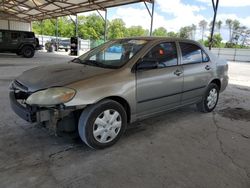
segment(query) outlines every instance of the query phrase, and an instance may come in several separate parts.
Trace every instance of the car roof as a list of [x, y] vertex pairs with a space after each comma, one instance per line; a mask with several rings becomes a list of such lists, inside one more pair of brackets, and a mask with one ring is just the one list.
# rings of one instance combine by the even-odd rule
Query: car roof
[[14, 32], [18, 32], [27, 33], [33, 33], [35, 32], [27, 31], [14, 30], [0, 29], [0, 31]]
[[146, 36], [142, 37], [129, 37], [118, 39], [113, 39], [116, 40], [141, 40], [156, 41], [161, 41], [161, 40], [165, 41], [167, 40], [172, 41], [185, 42], [199, 44], [198, 42], [190, 39], [186, 39], [175, 37], [161, 37], [149, 36]]

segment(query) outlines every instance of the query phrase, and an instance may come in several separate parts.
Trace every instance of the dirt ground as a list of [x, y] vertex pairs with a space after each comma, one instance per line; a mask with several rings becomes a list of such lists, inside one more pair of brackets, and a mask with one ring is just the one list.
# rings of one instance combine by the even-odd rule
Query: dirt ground
[[212, 113], [199, 113], [194, 106], [190, 106], [130, 125], [126, 133], [118, 143], [112, 147], [104, 150], [92, 150], [83, 144], [80, 139], [67, 135], [59, 137], [49, 134], [48, 130], [38, 125], [27, 123], [15, 115], [10, 108], [8, 97], [8, 87], [12, 79], [24, 71], [35, 66], [67, 61], [73, 58], [57, 54], [50, 54], [39, 52], [33, 59], [26, 59], [11, 55], [0, 54], [0, 100], [1, 106], [0, 117], [0, 187], [7, 188], [18, 187], [85, 187], [126, 188], [130, 187], [143, 188], [151, 187], [159, 188], [163, 187], [174, 188], [224, 188], [250, 188], [250, 182], [250, 63], [229, 62], [229, 69], [230, 82], [225, 92], [221, 93], [217, 109]]

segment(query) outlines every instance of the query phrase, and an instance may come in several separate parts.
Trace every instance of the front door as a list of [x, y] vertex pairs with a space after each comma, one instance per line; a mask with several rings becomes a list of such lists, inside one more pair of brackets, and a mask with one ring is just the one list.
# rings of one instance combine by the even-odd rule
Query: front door
[[146, 116], [155, 113], [163, 111], [180, 105], [181, 98], [181, 94], [183, 83], [183, 73], [182, 67], [178, 65], [178, 58], [176, 44], [175, 42], [165, 42], [159, 44], [155, 46], [144, 56], [140, 62], [138, 62], [136, 73], [136, 83], [137, 115], [140, 116]]
[[4, 31], [0, 31], [0, 52], [5, 50], [6, 48], [6, 47], [8, 41], [6, 36], [6, 32]]

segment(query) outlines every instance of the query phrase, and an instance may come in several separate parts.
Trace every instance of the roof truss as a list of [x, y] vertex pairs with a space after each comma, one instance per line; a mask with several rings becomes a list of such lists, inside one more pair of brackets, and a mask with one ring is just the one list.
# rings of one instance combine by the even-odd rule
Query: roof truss
[[31, 22], [29, 21], [41, 20], [58, 17], [70, 15], [74, 15], [78, 13], [86, 12], [96, 10], [105, 10], [112, 7], [141, 2], [148, 2], [150, 3], [154, 0], [2, 0], [0, 3], [0, 19], [17, 20]]

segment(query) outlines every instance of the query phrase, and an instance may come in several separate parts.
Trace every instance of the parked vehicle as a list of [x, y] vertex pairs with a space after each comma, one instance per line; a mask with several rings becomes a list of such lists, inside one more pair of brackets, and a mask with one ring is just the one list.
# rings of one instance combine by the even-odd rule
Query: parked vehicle
[[0, 51], [1, 53], [4, 52], [16, 53], [18, 55], [22, 55], [23, 57], [30, 58], [34, 56], [36, 47], [37, 47], [37, 40], [33, 32], [22, 31], [4, 30], [0, 30]]
[[70, 48], [70, 39], [59, 40], [58, 38], [58, 46], [57, 48], [57, 43], [56, 39], [51, 39], [51, 41], [48, 41], [45, 45], [47, 51], [52, 52], [55, 50], [55, 51], [58, 50], [65, 50], [67, 53]]
[[70, 51], [70, 39], [63, 39], [65, 40], [60, 40], [58, 46], [59, 51], [61, 49], [66, 51], [67, 53], [69, 49]]
[[76, 127], [82, 140], [90, 147], [98, 149], [105, 148], [117, 142], [124, 132], [127, 124], [142, 119], [187, 105], [196, 104], [198, 109], [203, 112], [211, 112], [216, 106], [220, 92], [224, 91], [228, 83], [228, 66], [226, 61], [218, 59], [205, 48], [195, 41], [179, 39], [165, 38], [145, 37], [141, 38], [129, 38], [110, 41], [93, 49], [81, 56], [66, 64], [51, 65], [34, 68], [25, 72], [13, 81], [10, 91], [10, 99], [13, 110], [22, 118], [30, 122], [45, 122], [61, 129]]

